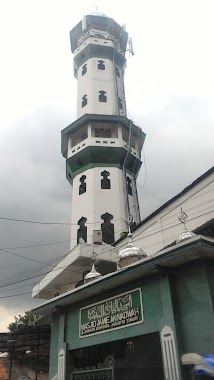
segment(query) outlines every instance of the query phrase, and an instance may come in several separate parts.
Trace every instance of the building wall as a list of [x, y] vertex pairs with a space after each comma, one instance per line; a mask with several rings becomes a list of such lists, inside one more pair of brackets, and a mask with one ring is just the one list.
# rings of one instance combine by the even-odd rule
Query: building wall
[[[213, 173], [203, 180], [173, 202], [167, 207], [142, 225], [133, 234], [133, 238], [136, 245], [145, 250], [145, 251], [149, 256], [161, 250], [174, 241], [183, 230], [183, 227], [181, 223], [177, 218], [182, 206], [182, 210], [188, 214], [187, 228], [191, 231], [202, 225], [213, 218], [214, 218], [214, 173]], [[118, 242], [117, 248], [126, 246], [126, 239], [125, 239], [119, 243]]]
[[[142, 285], [142, 281], [135, 282], [115, 289], [110, 292], [105, 293], [101, 293], [95, 297], [80, 304], [72, 305], [67, 312], [67, 323], [66, 334], [65, 334], [69, 349], [73, 350], [74, 349], [112, 341], [122, 339], [129, 337], [151, 333], [159, 330], [159, 325], [163, 312], [161, 300], [160, 288], [158, 279], [152, 280], [146, 284]], [[82, 338], [79, 338], [79, 309], [86, 306], [106, 299], [125, 292], [139, 287], [140, 286], [142, 290], [144, 322], [137, 325], [98, 334], [94, 336]]]
[[57, 373], [58, 367], [58, 361], [59, 341], [59, 324], [60, 326], [59, 319], [59, 314], [53, 314], [52, 317], [51, 337], [50, 348], [50, 353], [49, 372], [49, 379], [52, 379], [55, 375]]
[[197, 261], [179, 268], [176, 272], [174, 279], [174, 284], [175, 290], [174, 297], [174, 308], [176, 316], [176, 327], [179, 338], [182, 353], [186, 353], [193, 352], [202, 355], [213, 353], [214, 341], [214, 317], [213, 302], [214, 268], [213, 263]]
[[[112, 219], [111, 223], [114, 227], [114, 239], [116, 240], [120, 238], [122, 232], [127, 230], [127, 225], [123, 219], [128, 212], [126, 205], [126, 184], [124, 178], [124, 174], [122, 170], [115, 167], [96, 167], [98, 168], [89, 169], [84, 172], [86, 186], [86, 192], [79, 195], [80, 178], [82, 177], [82, 173], [75, 177], [73, 183], [73, 191], [72, 214], [71, 241], [71, 250], [77, 243], [77, 231], [79, 228], [78, 221], [83, 217], [87, 219], [86, 223], [87, 231], [87, 243], [93, 243], [93, 230], [101, 230], [101, 224], [105, 222], [101, 217], [103, 214], [108, 213], [112, 215]], [[139, 220], [138, 211], [135, 200], [135, 184], [132, 182], [132, 196], [128, 195], [129, 199], [130, 211], [134, 218], [134, 220]], [[102, 175], [100, 174], [105, 170], [107, 170], [109, 174], [108, 178], [110, 182], [110, 189], [102, 189], [101, 186]], [[127, 176], [132, 180], [132, 176]]]
[[[182, 380], [186, 379], [187, 373], [182, 366], [180, 360], [182, 354], [190, 352], [194, 352], [201, 355], [212, 353], [214, 345], [214, 315], [213, 311], [214, 265], [208, 261], [197, 260], [175, 269], [169, 274], [163, 269], [159, 270], [151, 276], [131, 282], [119, 287], [115, 287], [110, 291], [102, 293], [101, 289], [96, 296], [89, 298], [82, 302], [71, 305], [53, 315], [51, 347], [51, 364], [50, 379], [52, 379], [56, 373], [56, 368], [57, 356], [62, 347], [65, 349], [65, 357], [70, 355], [72, 350], [96, 345], [148, 334], [158, 332], [161, 336], [162, 330], [169, 327], [174, 333], [179, 372]], [[144, 322], [124, 328], [81, 338], [79, 336], [79, 313], [81, 308], [92, 304], [140, 287], [142, 291]], [[68, 363], [66, 371], [66, 379], [72, 371], [72, 365]]]
[[[65, 310], [57, 313], [61, 316], [54, 315], [53, 319], [52, 330], [51, 351], [52, 355], [50, 365], [54, 365], [50, 372], [50, 379], [53, 379], [56, 373], [57, 352], [55, 347], [58, 347], [58, 354], [66, 346], [65, 356], [68, 358], [65, 367], [66, 374], [64, 378], [68, 379], [72, 370], [71, 365], [72, 358], [71, 351], [76, 349], [119, 340], [145, 335], [155, 332], [160, 333], [166, 325], [171, 327], [174, 332], [176, 342], [176, 337], [169, 285], [167, 276], [160, 278], [156, 275], [142, 280], [142, 279], [135, 281], [119, 287], [116, 287], [110, 291], [103, 293], [100, 291], [96, 296], [86, 300], [86, 301], [69, 306]], [[79, 312], [81, 308], [134, 289], [141, 287], [142, 291], [143, 307], [144, 318], [144, 322], [136, 325], [90, 336], [83, 338], [79, 338]]]
[[[119, 77], [116, 76], [115, 69], [115, 63], [109, 59], [97, 58], [92, 58], [89, 59], [79, 68], [77, 76], [78, 82], [77, 105], [77, 117], [81, 117], [84, 113], [106, 114], [115, 115], [126, 115], [126, 110], [124, 88], [123, 82], [124, 78], [123, 70], [117, 66], [117, 70], [119, 71]], [[107, 98], [107, 102], [99, 102], [99, 91], [104, 91]], [[98, 70], [98, 65], [100, 61], [104, 63], [105, 70]], [[87, 97], [87, 102], [86, 106], [82, 107], [82, 99], [85, 94]], [[121, 110], [118, 106], [118, 98], [121, 98]], [[86, 74], [82, 75], [84, 68], [88, 68]], [[104, 44], [103, 40], [99, 40], [100, 45]], [[113, 45], [112, 41], [107, 41], [107, 43]]]
[[210, 293], [212, 301], [213, 307], [214, 309], [214, 266], [213, 262], [208, 262], [210, 263], [206, 266], [206, 270], [208, 279], [209, 290], [210, 288]]

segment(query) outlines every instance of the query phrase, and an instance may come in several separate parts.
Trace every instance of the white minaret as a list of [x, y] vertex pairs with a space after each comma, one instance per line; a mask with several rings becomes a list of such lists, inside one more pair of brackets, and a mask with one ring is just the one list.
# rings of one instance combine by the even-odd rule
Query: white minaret
[[141, 152], [145, 137], [141, 129], [126, 117], [126, 106], [124, 86], [124, 74], [126, 62], [125, 54], [127, 49], [128, 35], [124, 27], [119, 26], [114, 20], [103, 15], [87, 15], [70, 31], [71, 49], [74, 56], [74, 74], [78, 81], [77, 102], [77, 120], [62, 131], [62, 153], [66, 160], [66, 175], [73, 188], [72, 196], [71, 239], [71, 249], [82, 240], [88, 243], [93, 243], [102, 234], [102, 241], [110, 245], [119, 238], [128, 227], [124, 219], [127, 215], [132, 215], [136, 224], [140, 222], [140, 216], [136, 185], [136, 180], [141, 164]]

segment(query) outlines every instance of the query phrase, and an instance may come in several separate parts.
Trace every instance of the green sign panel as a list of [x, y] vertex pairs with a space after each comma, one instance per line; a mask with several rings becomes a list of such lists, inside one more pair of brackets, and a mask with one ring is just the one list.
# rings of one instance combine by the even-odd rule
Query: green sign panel
[[79, 333], [80, 337], [85, 337], [91, 335], [102, 333], [116, 329], [126, 327], [143, 322], [143, 317], [142, 298], [141, 289], [139, 288], [133, 290], [108, 299], [102, 301], [80, 309], [80, 318]]

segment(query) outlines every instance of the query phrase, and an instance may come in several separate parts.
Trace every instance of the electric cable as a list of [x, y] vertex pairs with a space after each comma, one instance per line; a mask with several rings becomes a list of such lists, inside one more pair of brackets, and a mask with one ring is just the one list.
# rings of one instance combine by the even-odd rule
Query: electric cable
[[[4, 296], [0, 296], [0, 299], [5, 298], [9, 298], [13, 297], [20, 296], [28, 294], [32, 294], [32, 290], [31, 292], [21, 293], [12, 295]], [[72, 284], [77, 282], [76, 281], [74, 282], [70, 282], [67, 284]], [[165, 240], [170, 240], [174, 237], [169, 237], [171, 238], [169, 238]], [[135, 241], [137, 240], [141, 240], [144, 238], [139, 238], [141, 239], [135, 239]], [[62, 286], [67, 285], [65, 284], [60, 285]], [[77, 272], [81, 274], [83, 273], [81, 272]], [[99, 255], [103, 253], [103, 252], [99, 254], [97, 255]], [[210, 213], [205, 213], [208, 214]], [[71, 271], [74, 272], [76, 271]], [[151, 256], [153, 256], [152, 254]]]
[[[22, 219], [10, 218], [4, 217], [0, 217], [0, 220], [10, 221], [17, 222], [27, 223], [31, 224], [48, 225], [60, 225], [64, 226], [67, 225], [72, 226], [72, 225], [76, 226], [78, 225], [77, 223], [59, 222], [45, 222], [29, 220]], [[85, 224], [91, 225], [92, 224], [96, 223], [100, 223], [100, 221], [94, 222], [86, 222]], [[117, 219], [112, 219], [115, 221], [121, 220], [121, 218]]]
[[48, 243], [38, 244], [25, 246], [11, 247], [6, 247], [0, 248], [0, 250], [9, 249], [15, 250], [16, 249], [20, 249], [35, 248], [53, 245], [61, 244], [66, 242], [70, 242], [71, 239], [69, 239], [65, 240], [56, 242]]
[[[30, 277], [30, 278], [22, 280], [8, 284], [0, 286], [0, 288], [7, 286], [24, 281], [28, 280], [29, 279], [37, 277], [46, 274], [44, 273], [39, 275], [38, 275]], [[145, 237], [151, 236], [154, 234], [150, 234], [148, 235], [138, 239], [133, 239], [134, 242], [145, 239]], [[104, 254], [104, 253], [108, 251], [104, 251], [102, 252], [97, 254], [97, 256]], [[52, 272], [59, 269], [63, 269], [63, 267], [58, 268], [54, 269], [53, 268]], [[205, 215], [209, 214], [214, 211], [209, 211], [209, 212], [202, 214]], [[85, 258], [81, 260], [80, 259], [79, 263], [85, 260]], [[172, 227], [168, 227], [163, 230], [167, 230]], [[190, 220], [196, 219], [199, 217], [195, 217]], [[174, 226], [180, 225], [180, 223], [178, 223]], [[167, 240], [171, 240], [172, 238], [170, 237], [169, 239], [165, 239]], [[47, 274], [51, 271], [49, 271], [45, 273]], [[156, 242], [157, 243], [153, 244], [151, 245], [155, 245], [158, 243]], [[82, 272], [77, 272], [80, 273]], [[41, 280], [44, 281], [46, 280]], [[74, 272], [73, 270], [72, 272]], [[161, 241], [162, 243], [162, 240]], [[121, 247], [120, 248], [121, 250]], [[66, 266], [65, 267], [66, 269]]]
[[[160, 229], [158, 225], [156, 228], [150, 229], [150, 232], [155, 233], [155, 230], [159, 231]], [[36, 261], [45, 265], [51, 265], [52, 262], [46, 263], [40, 262], [37, 260], [30, 259], [30, 260], [35, 261]], [[196, 212], [191, 215], [194, 215], [196, 214], [201, 211], [196, 211]], [[60, 259], [61, 256], [56, 259], [53, 260], [55, 261], [57, 260]], [[68, 254], [69, 253], [70, 253], [70, 251], [67, 253], [65, 254], [65, 258]], [[27, 259], [29, 259], [24, 256], [21, 256], [20, 254], [20, 257], [22, 257]], [[166, 226], [167, 226], [171, 224], [172, 222], [165, 225]], [[208, 202], [209, 201], [205, 202], [202, 204], [210, 203]], [[139, 235], [138, 233], [135, 237]], [[194, 206], [193, 209], [195, 209]], [[172, 217], [171, 215], [170, 218]], [[9, 253], [11, 252], [6, 252]], [[120, 230], [119, 232], [121, 232]], [[140, 233], [141, 235], [141, 232]]]
[[[50, 265], [57, 260], [61, 258], [62, 261], [61, 255], [53, 261], [49, 262], [45, 262], [45, 263], [38, 260], [32, 259], [25, 256], [20, 255], [11, 253], [11, 252], [1, 249], [0, 250], [2, 250], [4, 252], [26, 259], [40, 263], [45, 264], [43, 265], [48, 266]], [[150, 228], [150, 232], [154, 233], [157, 229], [158, 232], [160, 229], [160, 227], [158, 226], [155, 228]], [[203, 204], [198, 205], [198, 207], [205, 204], [211, 202], [209, 201], [205, 202], [201, 203]], [[164, 221], [173, 217], [176, 214], [174, 214], [169, 217], [164, 219]], [[171, 222], [166, 224], [164, 225], [167, 226], [175, 222]], [[194, 215], [201, 211], [196, 211], [196, 212], [191, 215]], [[70, 251], [64, 255], [65, 256], [67, 256]], [[192, 207], [192, 209], [195, 209], [195, 207]], [[122, 231], [119, 231], [115, 233], [118, 233]], [[18, 276], [12, 276], [13, 278]], [[139, 234], [135, 235], [138, 236]], [[207, 209], [206, 207], [205, 211]], [[40, 269], [39, 267], [38, 270]], [[141, 235], [141, 232], [140, 233]]]
[[[48, 225], [64, 225], [75, 226], [79, 225], [77, 223], [59, 222], [44, 222], [29, 220], [12, 218], [2, 217], [0, 217], [0, 220], [19, 222], [27, 223], [31, 224]], [[167, 212], [175, 208], [175, 206], [170, 207], [172, 208], [167, 208], [167, 210], [163, 210], [159, 212], [159, 214], [164, 212], [167, 211]], [[213, 189], [212, 189], [207, 192], [194, 197], [195, 198], [202, 196], [206, 194], [214, 191]], [[86, 222], [86, 224], [91, 225], [91, 224], [100, 223], [101, 221], [100, 219], [99, 221], [91, 222]], [[124, 218], [120, 218], [116, 219], [111, 219], [114, 221], [118, 221], [123, 219]], [[163, 203], [163, 205], [158, 208], [160, 208], [165, 205]], [[158, 210], [158, 209], [154, 211], [154, 212]], [[174, 198], [173, 196], [172, 200]], [[210, 201], [212, 201], [211, 199]], [[182, 194], [182, 191], [181, 192]]]

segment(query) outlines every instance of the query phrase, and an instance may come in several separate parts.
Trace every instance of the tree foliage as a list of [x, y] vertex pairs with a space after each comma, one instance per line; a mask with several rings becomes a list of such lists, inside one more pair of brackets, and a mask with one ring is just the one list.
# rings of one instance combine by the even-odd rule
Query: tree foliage
[[[32, 312], [28, 311], [22, 316], [21, 315], [14, 317], [15, 321], [9, 324], [8, 328], [10, 332], [14, 333], [29, 326], [33, 321], [34, 323], [34, 316]], [[30, 352], [21, 351], [17, 352], [14, 352], [13, 357], [16, 362], [21, 365], [24, 365], [35, 370], [36, 370], [37, 364], [37, 354], [34, 352]], [[40, 355], [39, 357], [38, 366], [38, 370], [46, 373], [48, 372], [49, 362], [49, 356], [45, 355]], [[1, 380], [1, 376], [0, 379]]]
[[26, 311], [28, 312], [25, 312], [24, 316], [19, 315], [18, 317], [14, 317], [15, 320], [16, 321], [9, 324], [8, 328], [10, 332], [14, 332], [18, 330], [19, 332], [19, 330], [29, 326], [34, 320], [34, 316], [31, 311]]

